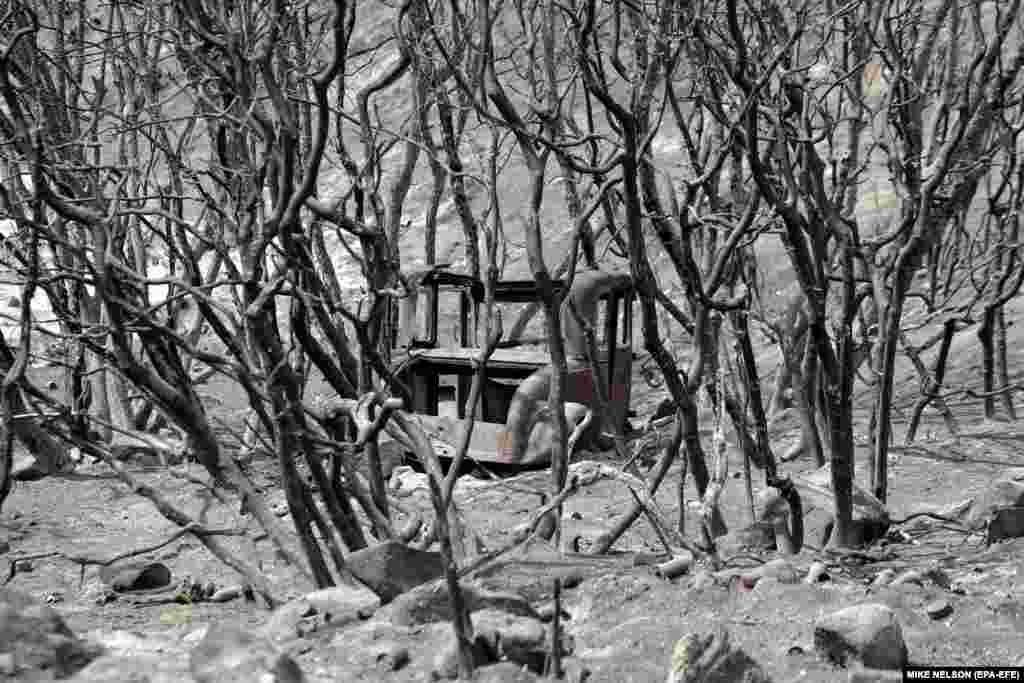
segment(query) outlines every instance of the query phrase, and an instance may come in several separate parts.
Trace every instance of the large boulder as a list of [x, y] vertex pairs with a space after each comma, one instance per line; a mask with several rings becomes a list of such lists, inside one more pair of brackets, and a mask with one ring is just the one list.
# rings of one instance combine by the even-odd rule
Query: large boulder
[[357, 579], [377, 594], [383, 604], [389, 603], [399, 595], [413, 588], [443, 576], [443, 568], [440, 553], [417, 550], [397, 541], [387, 541], [355, 552], [346, 557], [347, 567]]
[[[431, 680], [453, 680], [459, 677], [458, 667], [459, 659], [458, 644], [453, 634], [444, 648], [439, 651], [435, 657], [431, 673]], [[472, 641], [470, 650], [473, 669], [497, 662], [497, 655], [483, 637], [477, 635]]]
[[278, 607], [261, 629], [261, 634], [275, 642], [286, 642], [306, 635], [323, 625], [338, 627], [371, 616], [380, 605], [380, 599], [373, 591], [363, 586], [342, 585], [318, 590]]
[[[400, 596], [388, 607], [391, 623], [396, 626], [410, 627], [425, 624], [451, 620], [452, 615], [449, 597], [445, 581], [440, 580], [416, 588]], [[470, 583], [461, 584], [464, 602], [471, 613], [483, 609], [493, 609], [513, 615], [539, 619], [539, 615], [525, 598], [515, 593], [490, 591]]]
[[821, 618], [816, 622], [814, 630], [814, 645], [817, 652], [826, 660], [844, 667], [859, 663], [868, 668], [881, 669], [898, 669], [906, 664], [908, 655], [900, 624], [895, 614], [889, 607], [879, 604], [864, 604], [846, 608]]
[[484, 609], [473, 613], [471, 618], [474, 634], [485, 639], [488, 645], [499, 659], [516, 663], [520, 667], [524, 666], [536, 673], [542, 673], [548, 650], [547, 628], [540, 620], [529, 617], [512, 615], [506, 612], [490, 609]]
[[965, 514], [964, 521], [967, 526], [975, 530], [988, 529], [990, 541], [1024, 536], [1024, 468], [1012, 468], [995, 478], [971, 503]]
[[102, 648], [77, 637], [70, 630], [56, 611], [24, 594], [0, 587], [0, 655], [5, 661], [5, 671], [17, 680], [30, 680], [44, 676], [51, 678], [66, 678], [72, 676], [102, 654]]

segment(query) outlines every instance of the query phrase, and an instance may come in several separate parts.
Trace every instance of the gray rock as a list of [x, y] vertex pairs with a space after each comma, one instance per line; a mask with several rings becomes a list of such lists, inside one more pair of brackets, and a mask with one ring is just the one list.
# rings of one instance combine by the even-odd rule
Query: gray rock
[[562, 664], [563, 672], [563, 680], [566, 683], [585, 683], [590, 677], [592, 673], [590, 669], [579, 659], [575, 657], [563, 658]]
[[[458, 678], [458, 655], [457, 644], [453, 634], [444, 649], [436, 656], [431, 673], [432, 678], [436, 680], [453, 680]], [[473, 641], [471, 651], [474, 669], [497, 662], [496, 654], [482, 637], [476, 637]]]
[[[444, 581], [436, 581], [416, 588], [398, 597], [388, 607], [391, 623], [396, 626], [408, 627], [451, 620], [451, 610], [447, 588]], [[465, 604], [471, 613], [483, 609], [494, 609], [514, 615], [539, 619], [539, 616], [526, 599], [515, 593], [489, 591], [472, 584], [461, 584]]]
[[396, 541], [388, 541], [357, 551], [346, 557], [347, 567], [357, 579], [377, 594], [383, 604], [387, 604], [400, 595], [415, 587], [439, 578], [443, 575], [443, 569], [439, 553], [419, 550]]
[[940, 620], [951, 615], [953, 612], [953, 607], [948, 601], [939, 599], [928, 603], [925, 607], [925, 611], [932, 620]]
[[[549, 601], [540, 605], [536, 609], [539, 619], [543, 622], [548, 623], [554, 620], [555, 604], [553, 601]], [[560, 613], [560, 620], [565, 621], [570, 620], [573, 616], [562, 606]]]
[[[973, 529], [980, 530], [986, 528], [993, 520], [1000, 509], [1024, 507], [1024, 468], [1012, 468], [992, 480], [989, 484], [979, 495], [975, 497], [965, 515], [965, 524]], [[1020, 534], [1024, 534], [1023, 528]]]
[[289, 656], [279, 650], [265, 637], [232, 626], [212, 626], [203, 639], [190, 653], [189, 664], [190, 672], [197, 683], [249, 683], [253, 681], [264, 683], [304, 683], [305, 679], [297, 663]]
[[334, 625], [346, 623], [371, 616], [380, 605], [380, 598], [365, 587], [341, 585], [315, 591], [304, 596], [302, 600], [314, 608], [318, 614], [324, 617], [325, 621]]
[[918, 586], [924, 586], [924, 576], [920, 571], [914, 570], [906, 570], [894, 578], [889, 585], [892, 587], [897, 587], [909, 584], [914, 584]]
[[305, 624], [316, 619], [318, 611], [302, 598], [289, 602], [277, 608], [260, 630], [262, 635], [276, 643], [283, 643], [301, 637], [308, 631]]
[[794, 584], [800, 582], [800, 577], [799, 573], [792, 563], [785, 559], [781, 558], [776, 558], [752, 570], [743, 573], [743, 577], [747, 582], [756, 584], [760, 580], [766, 578], [771, 578], [776, 579], [780, 583]]
[[209, 602], [219, 603], [228, 602], [236, 599], [242, 596], [244, 587], [237, 585], [222, 588], [213, 592], [209, 598]]
[[37, 460], [33, 455], [25, 453], [15, 453], [11, 467], [10, 476], [12, 480], [24, 482], [37, 481], [43, 478], [49, 474], [44, 464]]
[[992, 515], [986, 528], [986, 542], [990, 544], [1015, 538], [1024, 537], [1024, 507], [997, 509]]
[[879, 604], [864, 604], [846, 608], [818, 620], [814, 629], [814, 646], [821, 657], [842, 667], [858, 662], [869, 668], [886, 669], [898, 669], [906, 663], [908, 654], [901, 627], [894, 613], [889, 607]]
[[489, 642], [527, 648], [544, 647], [546, 636], [546, 630], [544, 624], [538, 619], [522, 616], [518, 616], [494, 609], [486, 608], [473, 613], [472, 617], [474, 632], [479, 635], [485, 635]]
[[380, 605], [380, 600], [376, 594], [366, 587], [342, 585], [311, 592], [278, 608], [262, 628], [261, 633], [272, 641], [280, 643], [304, 636], [318, 627], [320, 623], [338, 626], [371, 616]]
[[693, 576], [691, 587], [696, 590], [703, 590], [712, 587], [716, 585], [715, 577], [711, 572], [705, 569], [700, 569]]
[[816, 560], [810, 567], [804, 579], [804, 583], [811, 584], [816, 584], [822, 582], [829, 581], [830, 577], [827, 571], [826, 565], [822, 562]]
[[13, 670], [13, 675], [22, 679], [36, 677], [42, 674], [59, 678], [66, 678], [72, 676], [102, 654], [102, 648], [77, 637], [70, 630], [56, 611], [19, 592], [0, 587], [0, 656], [10, 655], [9, 659], [5, 658], [7, 668]]
[[375, 658], [378, 669], [386, 671], [397, 671], [403, 669], [410, 661], [410, 655], [408, 649], [395, 643], [389, 643], [379, 648]]
[[871, 586], [876, 587], [881, 587], [889, 585], [893, 580], [896, 575], [895, 571], [892, 569], [884, 569], [876, 575], [872, 581]]
[[492, 609], [482, 609], [472, 614], [473, 629], [476, 636], [484, 639], [499, 659], [511, 661], [521, 666], [525, 666], [537, 673], [542, 673], [547, 650], [547, 631], [543, 623], [534, 618], [512, 615], [508, 613]]
[[678, 640], [673, 648], [667, 683], [770, 683], [771, 680], [759, 664], [744, 651], [733, 644], [728, 632], [722, 628], [705, 636], [689, 634]]
[[903, 583], [891, 585], [890, 588], [894, 589], [902, 593], [917, 594], [925, 592], [925, 587], [921, 584], [913, 582], [901, 582]]
[[128, 592], [142, 590], [151, 590], [168, 586], [172, 580], [172, 574], [170, 569], [162, 563], [141, 561], [101, 567], [99, 571], [100, 579], [111, 587], [115, 592]]

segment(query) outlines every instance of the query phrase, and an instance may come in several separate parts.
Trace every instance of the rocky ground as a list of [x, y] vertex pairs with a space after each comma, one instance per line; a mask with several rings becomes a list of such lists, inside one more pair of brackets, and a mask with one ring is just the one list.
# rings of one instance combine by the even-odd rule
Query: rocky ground
[[[976, 422], [957, 441], [933, 439], [894, 454], [891, 514], [897, 521], [924, 509], [959, 516], [956, 524], [921, 516], [892, 528], [886, 538], [863, 553], [840, 557], [809, 548], [790, 558], [747, 549], [731, 535], [721, 544], [726, 566], [715, 573], [696, 557], [685, 573], [670, 580], [658, 576], [657, 565], [667, 559], [650, 524], [640, 520], [607, 557], [560, 553], [548, 544], [534, 542], [466, 581], [484, 680], [533, 680], [551, 649], [553, 580], [562, 580], [563, 667], [570, 681], [665, 681], [673, 665], [680, 669], [670, 680], [751, 680], [800, 681], [891, 680], [879, 671], [863, 672], [864, 666], [893, 667], [901, 663], [1024, 666], [1024, 539], [987, 544], [983, 522], [995, 507], [1024, 504], [1023, 461], [1016, 448], [1024, 433], [1013, 424]], [[208, 526], [238, 531], [223, 541], [257, 565], [291, 600], [273, 613], [231, 589], [240, 580], [189, 536], [102, 571], [82, 559], [103, 560], [168, 539], [174, 530], [145, 500], [132, 495], [98, 466], [82, 466], [75, 475], [17, 484], [0, 517], [0, 571], [8, 581], [0, 596], [0, 680], [43, 680], [74, 675], [75, 681], [350, 681], [420, 681], [454, 675], [451, 631], [436, 556], [379, 546], [352, 561], [378, 591], [350, 586], [316, 592], [280, 561], [254, 526], [244, 527], [236, 511], [206, 500], [199, 489], [160, 467], [133, 465], [135, 473], [197, 516], [205, 509]], [[516, 481], [488, 482], [464, 476], [455, 492], [459, 507], [488, 549], [501, 547], [538, 506], [543, 473]], [[599, 481], [572, 498], [566, 507], [564, 539], [592, 540], [631, 504], [630, 492], [618, 481]], [[119, 593], [112, 588], [138, 578], [121, 570], [134, 562], [157, 563], [171, 571], [169, 587]], [[747, 526], [750, 516], [741, 479], [730, 479], [722, 504], [731, 528]], [[400, 469], [392, 478], [408, 506], [426, 508], [422, 476]], [[252, 475], [284, 513], [270, 463], [256, 463]], [[667, 517], [677, 516], [673, 474], [657, 501]], [[775, 435], [780, 452], [794, 433], [784, 420]], [[787, 473], [810, 475], [809, 463], [786, 463]], [[198, 586], [185, 601], [182, 587]], [[422, 580], [427, 583], [389, 600]]]

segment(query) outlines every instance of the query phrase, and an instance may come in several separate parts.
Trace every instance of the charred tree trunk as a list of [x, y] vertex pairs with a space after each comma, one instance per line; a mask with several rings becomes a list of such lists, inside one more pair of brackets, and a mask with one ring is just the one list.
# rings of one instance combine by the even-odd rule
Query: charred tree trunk
[[913, 407], [905, 438], [905, 444], [909, 445], [914, 441], [924, 409], [933, 401], [942, 414], [951, 435], [958, 436], [958, 430], [954, 415], [940, 395], [943, 385], [951, 343], [956, 330], [956, 320], [951, 318], [945, 322], [938, 352], [931, 373], [928, 373], [916, 352], [908, 347], [908, 353], [918, 370], [922, 383], [922, 394]]
[[1016, 411], [1014, 403], [1014, 393], [1010, 388], [1010, 384], [1007, 354], [1007, 329], [1008, 325], [1005, 314], [1005, 306], [1000, 305], [997, 315], [995, 333], [995, 348], [997, 372], [1000, 394], [1004, 410], [1010, 420], [1016, 420]]
[[997, 313], [997, 307], [993, 305], [987, 305], [983, 310], [977, 336], [981, 345], [982, 353], [982, 387], [984, 407], [984, 412], [986, 419], [994, 419], [996, 415], [995, 379], [996, 371], [995, 328]]

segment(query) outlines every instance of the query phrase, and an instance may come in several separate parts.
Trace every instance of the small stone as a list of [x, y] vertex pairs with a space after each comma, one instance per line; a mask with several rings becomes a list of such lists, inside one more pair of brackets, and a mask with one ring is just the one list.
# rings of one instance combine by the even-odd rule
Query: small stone
[[579, 586], [583, 582], [584, 578], [582, 571], [576, 570], [571, 571], [562, 578], [561, 583], [563, 589], [573, 589]]
[[953, 607], [948, 601], [939, 599], [928, 603], [925, 607], [925, 611], [932, 620], [940, 620], [947, 617], [953, 613]]
[[[436, 656], [431, 673], [434, 680], [453, 680], [458, 678], [458, 656], [457, 644], [453, 636], [445, 648]], [[477, 637], [473, 641], [471, 652], [474, 668], [488, 665], [497, 661], [497, 657], [484, 638]]]
[[659, 564], [665, 555], [651, 552], [637, 552], [633, 558], [633, 566], [636, 567], [653, 566]]
[[377, 668], [389, 671], [398, 671], [405, 667], [410, 661], [410, 655], [407, 648], [392, 643], [378, 652], [376, 656]]
[[586, 683], [592, 674], [591, 670], [579, 659], [575, 657], [564, 657], [562, 663], [563, 673], [564, 675], [563, 680], [567, 683]]
[[897, 669], [906, 664], [908, 655], [901, 628], [895, 614], [889, 607], [879, 604], [863, 604], [843, 609], [819, 619], [814, 627], [814, 645], [816, 650], [824, 659], [841, 666], [847, 666], [858, 661], [866, 667], [881, 669]]
[[894, 570], [890, 569], [885, 569], [877, 574], [871, 583], [871, 586], [876, 588], [886, 586], [890, 584], [896, 575]]
[[814, 584], [830, 580], [826, 565], [822, 562], [818, 561], [813, 563], [809, 569], [804, 581], [807, 584]]
[[894, 585], [890, 587], [902, 593], [916, 594], [925, 592], [925, 587], [920, 584], [912, 582], [906, 582], [900, 584]]
[[[555, 609], [555, 605], [553, 601], [538, 606], [537, 611], [537, 615], [539, 620], [545, 623], [553, 621]], [[562, 621], [571, 619], [571, 615], [563, 607], [561, 611], [560, 617]]]
[[540, 620], [528, 617], [516, 616], [496, 610], [484, 609], [474, 613], [472, 617], [474, 630], [477, 636], [483, 638], [499, 659], [512, 661], [538, 672], [542, 671], [547, 651], [547, 630]]
[[16, 675], [17, 671], [13, 653], [7, 652], [0, 654], [0, 675], [7, 676], [11, 676]]
[[923, 576], [937, 586], [945, 590], [950, 590], [952, 587], [952, 581], [948, 573], [939, 567], [933, 567], [924, 572], [923, 571]]
[[182, 642], [187, 645], [192, 646], [196, 645], [204, 638], [209, 629], [209, 625], [205, 625], [191, 631], [182, 637]]
[[751, 587], [760, 580], [766, 578], [773, 578], [777, 580], [781, 583], [792, 584], [800, 582], [799, 574], [791, 562], [782, 558], [776, 558], [752, 570], [744, 572], [742, 576], [746, 583], [751, 584]]
[[10, 551], [10, 543], [4, 540], [0, 540], [0, 555], [5, 554]]
[[891, 587], [898, 587], [907, 584], [914, 584], [918, 586], [923, 586], [924, 582], [924, 576], [920, 571], [914, 570], [907, 570], [894, 578], [890, 584]]
[[216, 591], [210, 595], [209, 600], [210, 602], [221, 603], [232, 601], [242, 596], [243, 591], [243, 587], [239, 585], [229, 586]]
[[693, 576], [691, 587], [696, 590], [704, 590], [716, 585], [715, 577], [711, 572], [705, 569], [700, 569]]

